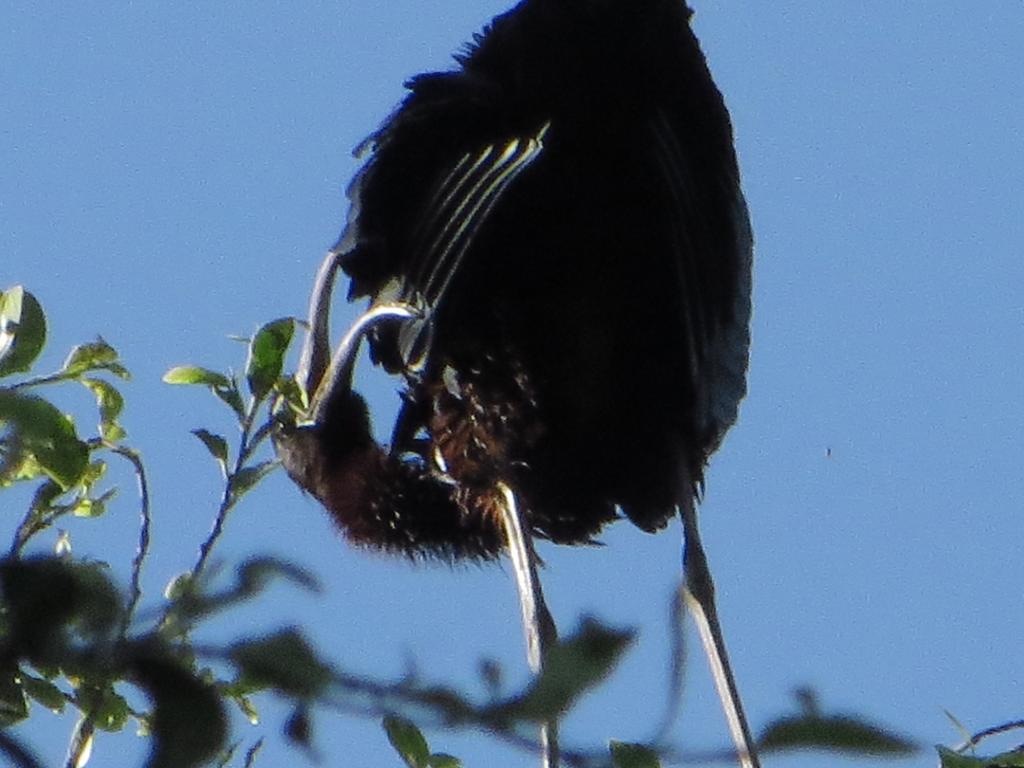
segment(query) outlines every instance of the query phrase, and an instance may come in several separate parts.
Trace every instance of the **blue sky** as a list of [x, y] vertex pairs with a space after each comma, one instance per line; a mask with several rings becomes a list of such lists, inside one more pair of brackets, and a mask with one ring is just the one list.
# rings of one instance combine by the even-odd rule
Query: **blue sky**
[[[815, 686], [826, 708], [864, 713], [926, 743], [958, 741], [943, 708], [975, 728], [1022, 716], [1024, 433], [1024, 45], [1024, 4], [1007, 0], [867, 2], [699, 3], [694, 24], [731, 111], [756, 240], [754, 341], [749, 398], [709, 473], [703, 525], [737, 673], [755, 728], [789, 708], [792, 687]], [[215, 508], [219, 485], [215, 467], [188, 430], [201, 425], [228, 432], [226, 417], [205, 394], [159, 383], [171, 365], [241, 366], [243, 350], [228, 334], [247, 334], [266, 319], [303, 312], [314, 270], [344, 221], [343, 187], [357, 166], [349, 152], [400, 99], [405, 76], [450, 64], [449, 54], [504, 5], [491, 1], [352, 2], [334, 3], [225, 2], [217, 5], [8, 3], [0, 47], [0, 286], [23, 283], [44, 302], [52, 341], [44, 366], [57, 366], [68, 346], [100, 333], [119, 349], [132, 372], [125, 426], [149, 462], [156, 502], [155, 549], [144, 581], [153, 599], [173, 575], [189, 567]], [[287, 557], [321, 574], [326, 590], [313, 598], [282, 587], [205, 636], [213, 641], [295, 622], [308, 630], [326, 654], [357, 671], [394, 676], [413, 664], [425, 675], [475, 685], [478, 659], [499, 658], [513, 683], [525, 674], [513, 584], [507, 567], [421, 567], [355, 551], [339, 540], [318, 508], [279, 474], [235, 512], [219, 555], [227, 568], [252, 551]], [[564, 729], [568, 742], [643, 738], [660, 715], [664, 692], [667, 600], [679, 572], [679, 527], [652, 538], [620, 523], [592, 550], [540, 547], [549, 602], [564, 630], [584, 611], [641, 630], [639, 643], [604, 690], [588, 699]], [[317, 750], [346, 765], [397, 765], [377, 725], [324, 713], [315, 720]], [[684, 713], [673, 734], [680, 745], [694, 749], [726, 745], [728, 737], [694, 637]], [[130, 476], [114, 473], [126, 492], [106, 519], [69, 525], [76, 553], [127, 563], [135, 536]], [[432, 734], [433, 744], [476, 765], [528, 763], [473, 736]], [[30, 734], [47, 763], [61, 759], [70, 722], [41, 712]], [[95, 765], [134, 765], [142, 745], [130, 736], [98, 742]], [[386, 433], [395, 383], [368, 375], [363, 380]], [[266, 726], [236, 734], [248, 739], [275, 730], [278, 711], [268, 704]], [[768, 759], [772, 766], [821, 765], [821, 756]], [[261, 764], [281, 764], [290, 754], [275, 743]], [[66, 406], [87, 412], [88, 396], [71, 391]], [[927, 752], [903, 764], [934, 765]]]

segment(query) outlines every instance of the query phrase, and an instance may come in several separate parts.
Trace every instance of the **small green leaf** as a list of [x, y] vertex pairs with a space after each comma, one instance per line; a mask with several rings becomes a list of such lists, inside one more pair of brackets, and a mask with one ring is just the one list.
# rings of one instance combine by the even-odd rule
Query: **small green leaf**
[[234, 701], [250, 724], [254, 726], [260, 724], [260, 718], [259, 713], [252, 701], [248, 696], [241, 694], [231, 695], [232, 700]]
[[660, 768], [661, 764], [657, 752], [643, 745], [616, 741], [612, 740], [610, 744], [610, 751], [614, 768]]
[[300, 414], [304, 414], [307, 412], [309, 405], [307, 394], [294, 378], [290, 377], [280, 377], [275, 385], [275, 389], [293, 413]]
[[29, 675], [23, 672], [21, 676], [22, 685], [26, 694], [31, 698], [54, 713], [62, 713], [67, 703], [65, 695], [59, 688], [49, 681]]
[[203, 385], [215, 388], [228, 388], [231, 384], [230, 379], [222, 374], [208, 369], [196, 366], [178, 366], [167, 371], [163, 377], [163, 381], [168, 384]]
[[318, 581], [310, 572], [288, 561], [270, 557], [256, 557], [245, 561], [238, 569], [239, 590], [247, 595], [254, 595], [260, 591], [274, 578], [283, 578], [312, 592], [317, 592], [321, 589]]
[[462, 762], [450, 754], [442, 753], [434, 753], [429, 756], [427, 764], [431, 768], [462, 768]]
[[228, 388], [214, 388], [213, 392], [219, 399], [230, 407], [235, 414], [240, 423], [244, 421], [246, 417], [246, 409], [236, 383], [232, 381]]
[[42, 470], [66, 490], [79, 482], [88, 465], [89, 449], [85, 443], [78, 439], [72, 422], [49, 402], [39, 397], [23, 395], [12, 391], [0, 390], [0, 423], [12, 424], [16, 449], [29, 455], [38, 463]]
[[117, 421], [123, 409], [124, 403], [123, 397], [115, 387], [105, 380], [92, 378], [84, 378], [80, 380], [96, 397], [100, 417], [99, 432], [104, 438], [113, 442], [124, 437], [125, 433]]
[[1024, 768], [1024, 749], [1019, 749], [993, 756], [983, 757], [965, 755], [938, 745], [936, 748], [939, 755], [941, 768]]
[[383, 719], [383, 726], [391, 744], [409, 768], [429, 768], [430, 751], [426, 740], [420, 730], [410, 721], [394, 716], [390, 716]]
[[250, 393], [258, 400], [262, 400], [271, 390], [281, 375], [285, 355], [294, 333], [295, 321], [291, 318], [281, 318], [263, 325], [257, 332], [249, 345], [246, 377]]
[[937, 746], [936, 748], [940, 758], [940, 764], [941, 768], [988, 768], [991, 764], [989, 760], [972, 756], [960, 754], [941, 746]]
[[229, 450], [227, 442], [222, 436], [211, 432], [205, 429], [200, 428], [191, 431], [205, 446], [210, 453], [219, 463], [226, 474], [227, 470], [227, 463], [229, 459]]
[[289, 629], [262, 638], [235, 643], [230, 649], [229, 656], [238, 667], [245, 679], [255, 684], [272, 687], [285, 694], [301, 698], [312, 698], [318, 695], [330, 681], [331, 671], [319, 660], [309, 644], [297, 631]]
[[201, 385], [210, 387], [214, 395], [231, 407], [239, 420], [243, 420], [245, 416], [245, 409], [237, 386], [234, 381], [225, 375], [212, 370], [196, 366], [178, 366], [167, 371], [162, 378], [165, 383], [180, 385]]
[[123, 379], [129, 378], [128, 371], [119, 363], [117, 351], [100, 337], [95, 342], [79, 345], [73, 348], [62, 366], [61, 373], [68, 377], [77, 377], [89, 371], [102, 370], [111, 372]]
[[190, 572], [185, 572], [173, 577], [164, 590], [164, 597], [171, 601], [176, 601], [182, 599], [191, 594], [193, 582], [192, 576]]
[[19, 681], [21, 674], [16, 665], [6, 659], [0, 667], [0, 727], [7, 727], [28, 718], [28, 705], [23, 688]]
[[943, 711], [946, 716], [951, 722], [954, 727], [959, 733], [962, 740], [966, 742], [970, 740], [972, 735], [970, 731], [966, 727], [952, 712], [944, 708]]
[[0, 377], [29, 370], [45, 345], [46, 333], [46, 325], [45, 316], [39, 303], [32, 294], [24, 290], [22, 286], [15, 286], [0, 294]]
[[102, 460], [97, 460], [90, 463], [80, 480], [81, 486], [86, 489], [90, 488], [96, 484], [106, 473], [107, 469], [107, 463]]
[[101, 516], [106, 512], [108, 503], [111, 500], [117, 495], [117, 488], [111, 488], [99, 496], [94, 498], [83, 497], [77, 500], [72, 508], [72, 512], [74, 516], [82, 518], [97, 518]]
[[241, 495], [248, 491], [258, 483], [271, 471], [278, 465], [276, 461], [269, 460], [252, 466], [243, 468], [231, 477], [231, 489], [234, 494]]
[[803, 715], [795, 717], [781, 718], [767, 725], [758, 743], [762, 749], [779, 749], [812, 748], [829, 750], [849, 754], [872, 755], [908, 755], [917, 751], [917, 746], [911, 741], [856, 717], [845, 715]]
[[130, 711], [126, 699], [111, 688], [103, 694], [101, 705], [94, 712], [95, 724], [98, 729], [108, 732], [118, 732], [122, 730], [127, 722], [130, 715]]
[[584, 618], [575, 632], [550, 650], [545, 659], [543, 672], [531, 685], [523, 696], [505, 707], [509, 715], [536, 720], [547, 720], [568, 710], [575, 699], [606, 676], [635, 637], [632, 631], [611, 629], [590, 618]]

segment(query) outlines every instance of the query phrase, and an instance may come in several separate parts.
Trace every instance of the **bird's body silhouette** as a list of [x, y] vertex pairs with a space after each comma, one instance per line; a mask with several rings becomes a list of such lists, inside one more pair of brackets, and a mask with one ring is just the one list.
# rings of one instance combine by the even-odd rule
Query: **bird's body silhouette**
[[415, 554], [484, 557], [497, 555], [505, 541], [495, 518], [493, 490], [499, 480], [516, 490], [534, 533], [564, 544], [586, 542], [620, 511], [644, 530], [657, 530], [681, 505], [692, 503], [708, 457], [732, 421], [745, 388], [749, 317], [750, 239], [727, 113], [689, 25], [687, 8], [674, 0], [527, 0], [496, 20], [461, 57], [456, 71], [420, 75], [409, 82], [410, 94], [367, 143], [372, 155], [352, 184], [350, 220], [334, 252], [351, 279], [350, 297], [414, 305], [422, 315], [415, 322], [379, 324], [369, 335], [374, 359], [407, 379], [403, 406], [387, 452], [373, 444], [358, 395], [346, 388], [316, 433], [316, 444], [284, 461], [298, 481], [322, 500], [354, 542]]
[[[493, 21], [457, 59], [457, 69], [413, 77], [407, 97], [363, 146], [370, 156], [350, 186], [348, 225], [320, 270], [311, 307], [311, 331], [298, 377], [312, 399], [305, 424], [280, 430], [277, 450], [291, 478], [321, 501], [350, 541], [415, 557], [493, 559], [507, 547], [515, 565], [532, 665], [537, 670], [554, 630], [539, 587], [531, 541], [533, 535], [568, 544], [589, 543], [604, 525], [623, 515], [645, 531], [657, 531], [678, 511], [686, 534], [686, 595], [699, 619], [743, 765], [757, 765], [714, 613], [713, 588], [697, 532], [695, 505], [707, 460], [733, 421], [744, 392], [749, 345], [751, 238], [728, 114], [690, 26], [690, 10], [679, 0], [525, 0]], [[374, 361], [404, 378], [403, 403], [388, 447], [374, 441], [365, 400], [351, 388], [356, 352], [366, 336]], [[350, 299], [368, 298], [370, 305], [332, 357], [327, 344], [327, 310], [337, 269], [351, 277]], [[547, 765], [558, 764], [555, 722], [542, 731]]]

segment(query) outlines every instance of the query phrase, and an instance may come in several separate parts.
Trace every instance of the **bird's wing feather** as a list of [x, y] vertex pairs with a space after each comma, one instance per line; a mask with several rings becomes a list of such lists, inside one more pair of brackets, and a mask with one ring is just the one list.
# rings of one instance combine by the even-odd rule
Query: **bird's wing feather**
[[424, 364], [429, 350], [432, 321], [474, 240], [508, 187], [540, 156], [548, 123], [539, 119], [517, 131], [511, 131], [493, 116], [488, 86], [461, 72], [420, 76], [410, 83], [411, 94], [369, 141], [374, 153], [348, 189], [352, 205], [347, 225], [337, 246], [343, 267], [353, 279], [351, 296], [369, 296], [375, 303], [400, 302], [416, 307], [420, 318], [404, 324], [392, 338], [374, 345], [374, 355], [390, 368], [413, 372]]
[[546, 122], [534, 135], [511, 139], [502, 144], [490, 143], [475, 152], [465, 152], [438, 185], [425, 209], [414, 240], [412, 257], [418, 268], [413, 278], [400, 286], [399, 299], [420, 309], [420, 319], [403, 325], [399, 335], [399, 352], [407, 370], [415, 371], [421, 368], [427, 357], [433, 315], [441, 304], [472, 242], [491, 211], [509, 186], [536, 158], [542, 150], [544, 134], [549, 126]]
[[677, 125], [685, 125], [685, 117], [659, 111], [651, 125], [656, 166], [663, 179], [671, 211], [671, 247], [679, 298], [678, 317], [685, 331], [690, 376], [696, 398], [698, 420], [715, 447], [725, 429], [735, 421], [738, 404], [746, 392], [745, 379], [749, 349], [752, 242], [749, 219], [734, 164], [715, 165], [719, 175], [706, 179], [700, 163], [705, 159], [684, 151]]

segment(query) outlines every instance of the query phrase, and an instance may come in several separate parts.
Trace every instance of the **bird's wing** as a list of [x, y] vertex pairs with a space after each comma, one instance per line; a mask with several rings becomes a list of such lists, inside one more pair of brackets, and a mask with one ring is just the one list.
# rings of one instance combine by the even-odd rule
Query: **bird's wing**
[[735, 421], [738, 404], [746, 392], [745, 381], [749, 350], [752, 244], [749, 219], [734, 161], [707, 166], [715, 169], [715, 176], [709, 176], [703, 164], [707, 158], [685, 152], [682, 144], [688, 139], [674, 126], [687, 125], [682, 117], [660, 110], [651, 124], [655, 162], [667, 193], [666, 198], [670, 208], [671, 248], [679, 299], [677, 313], [686, 341], [690, 380], [697, 400], [699, 421], [715, 447], [725, 429]]
[[[398, 301], [411, 304], [419, 310], [419, 319], [401, 326], [398, 341], [399, 353], [407, 371], [416, 372], [424, 366], [429, 351], [433, 315], [441, 304], [474, 238], [492, 210], [510, 184], [536, 159], [543, 147], [543, 138], [548, 126], [546, 122], [532, 135], [511, 138], [503, 143], [489, 143], [474, 151], [465, 152], [435, 187], [417, 225], [411, 252], [412, 263], [417, 265], [416, 272], [394, 283]], [[383, 293], [375, 300], [388, 302], [392, 298]]]
[[679, 143], [679, 139], [666, 114], [659, 109], [651, 123], [652, 147], [655, 158], [654, 166], [661, 175], [666, 195], [668, 215], [666, 223], [670, 240], [671, 258], [669, 262], [675, 270], [674, 281], [677, 287], [679, 322], [685, 333], [688, 368], [691, 382], [696, 388], [709, 343], [711, 319], [706, 305], [702, 271], [702, 258], [710, 252], [703, 240], [701, 229], [701, 212], [693, 191], [695, 182], [688, 160]]
[[394, 337], [378, 336], [372, 351], [388, 369], [414, 373], [423, 366], [428, 356], [433, 319], [473, 242], [507, 188], [540, 156], [549, 123], [540, 120], [518, 132], [504, 127], [489, 112], [486, 89], [465, 76], [448, 74], [422, 76], [411, 82], [412, 93], [371, 139], [373, 153], [350, 187], [351, 208], [347, 226], [337, 246], [343, 267], [353, 280], [350, 296], [369, 296], [374, 303], [404, 303], [416, 308], [419, 318], [403, 324]]

